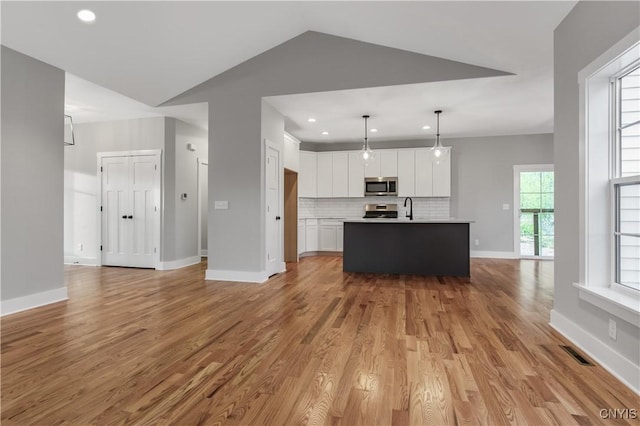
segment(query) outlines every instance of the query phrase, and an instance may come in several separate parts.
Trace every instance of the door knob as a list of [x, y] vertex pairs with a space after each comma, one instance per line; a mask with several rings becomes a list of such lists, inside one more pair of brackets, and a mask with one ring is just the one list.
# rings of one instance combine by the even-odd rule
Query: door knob
[[282, 218], [280, 216], [275, 216], [277, 217], [274, 219], [279, 220]]

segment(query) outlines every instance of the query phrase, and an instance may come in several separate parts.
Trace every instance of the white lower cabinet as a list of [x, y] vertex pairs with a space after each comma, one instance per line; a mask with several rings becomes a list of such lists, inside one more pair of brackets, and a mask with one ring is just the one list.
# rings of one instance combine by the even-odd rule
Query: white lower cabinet
[[298, 248], [299, 254], [307, 252], [326, 251], [334, 252], [337, 251], [343, 251], [343, 221], [334, 219], [300, 219], [298, 222]]
[[307, 252], [318, 251], [318, 219], [306, 219], [306, 244], [305, 251]]
[[342, 251], [343, 241], [343, 221], [328, 219], [326, 220], [320, 220], [319, 230], [319, 251]]
[[304, 253], [306, 251], [306, 220], [304, 219], [299, 219], [298, 222], [298, 254]]

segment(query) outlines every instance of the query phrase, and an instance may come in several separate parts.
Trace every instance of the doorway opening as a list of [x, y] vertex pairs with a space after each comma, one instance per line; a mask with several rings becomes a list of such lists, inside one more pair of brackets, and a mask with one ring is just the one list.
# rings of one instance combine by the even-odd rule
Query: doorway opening
[[524, 258], [552, 259], [554, 255], [554, 176], [553, 165], [523, 165], [514, 167], [514, 215], [514, 246], [517, 257]]
[[298, 262], [298, 173], [285, 168], [284, 183], [284, 250], [285, 262]]
[[198, 249], [197, 253], [202, 257], [208, 257], [208, 162], [198, 157], [197, 162], [197, 170], [198, 178], [197, 182], [198, 206], [197, 205], [198, 213]]

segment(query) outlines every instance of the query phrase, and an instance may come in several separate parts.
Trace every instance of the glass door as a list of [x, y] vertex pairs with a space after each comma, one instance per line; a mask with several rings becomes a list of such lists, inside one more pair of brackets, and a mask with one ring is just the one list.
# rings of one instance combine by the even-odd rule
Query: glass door
[[554, 173], [551, 166], [543, 165], [539, 166], [517, 166], [514, 175], [514, 182], [517, 189], [515, 204], [517, 208], [516, 223], [517, 238], [515, 247], [520, 257], [547, 258], [553, 258], [554, 254]]

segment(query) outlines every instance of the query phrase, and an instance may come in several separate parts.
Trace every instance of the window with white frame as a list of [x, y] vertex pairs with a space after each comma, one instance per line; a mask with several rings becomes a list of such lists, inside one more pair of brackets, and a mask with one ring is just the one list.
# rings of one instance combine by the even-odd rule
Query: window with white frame
[[637, 60], [612, 78], [611, 82], [612, 116], [612, 154], [611, 186], [612, 194], [614, 255], [615, 259], [614, 283], [640, 291], [640, 60]]
[[580, 208], [578, 212], [579, 233], [579, 276], [575, 286], [581, 299], [633, 324], [640, 328], [640, 98], [640, 28], [639, 26], [578, 73], [579, 93], [579, 196]]

